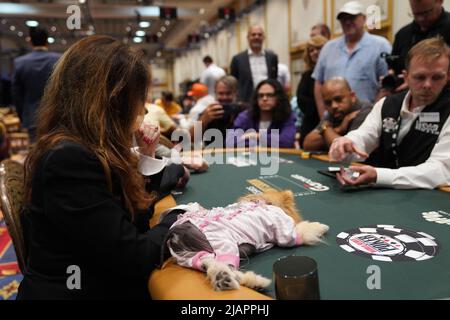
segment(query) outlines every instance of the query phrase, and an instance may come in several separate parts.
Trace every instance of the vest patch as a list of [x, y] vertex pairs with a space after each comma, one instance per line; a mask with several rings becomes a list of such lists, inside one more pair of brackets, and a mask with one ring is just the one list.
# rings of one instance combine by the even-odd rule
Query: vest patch
[[421, 132], [439, 136], [440, 134], [439, 128], [439, 124], [431, 123], [426, 123], [417, 121], [416, 124], [415, 128], [416, 130]]
[[396, 119], [394, 118], [389, 117], [384, 119], [383, 120], [383, 125], [382, 125], [384, 133], [392, 133], [398, 130], [398, 123]]

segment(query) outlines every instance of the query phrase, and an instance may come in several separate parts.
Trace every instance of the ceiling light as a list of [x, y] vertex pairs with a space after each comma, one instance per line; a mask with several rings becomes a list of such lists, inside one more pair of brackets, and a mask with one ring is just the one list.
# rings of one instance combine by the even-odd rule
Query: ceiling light
[[135, 35], [141, 37], [145, 36], [146, 32], [145, 34], [145, 31], [139, 30], [137, 31], [136, 31]]
[[162, 32], [165, 32], [166, 31], [166, 27], [163, 26], [161, 29]]
[[52, 32], [55, 32], [56, 31], [56, 27], [54, 26], [52, 26], [51, 29]]
[[150, 27], [151, 23], [147, 21], [141, 21], [140, 23], [139, 21], [139, 26], [142, 28], [146, 28]]
[[10, 25], [10, 30], [12, 31], [16, 31], [14, 30], [16, 29], [14, 25], [12, 25], [11, 27]]
[[199, 11], [199, 14], [202, 15], [205, 13], [205, 9], [203, 8], [202, 7]]
[[86, 3], [86, 0], [79, 0], [79, 3], [82, 4]]
[[48, 43], [53, 44], [55, 41], [56, 40], [52, 37], [48, 37]]
[[37, 27], [39, 25], [38, 21], [32, 20], [28, 20], [27, 22], [26, 20], [26, 25], [29, 27]]
[[162, 54], [161, 51], [157, 51], [156, 55], [158, 56], [156, 57], [161, 57]]
[[161, 37], [162, 35], [161, 31], [160, 33], [159, 31], [157, 34], [158, 37]]
[[67, 41], [64, 39], [62, 39], [61, 42], [64, 46], [65, 45], [67, 44]]
[[144, 40], [142, 38], [138, 37], [134, 37], [133, 40], [133, 42], [138, 43], [140, 43]]
[[165, 23], [166, 26], [169, 26], [170, 24], [170, 20], [166, 20]]
[[19, 31], [18, 34], [19, 37], [22, 37], [23, 36], [23, 32]]

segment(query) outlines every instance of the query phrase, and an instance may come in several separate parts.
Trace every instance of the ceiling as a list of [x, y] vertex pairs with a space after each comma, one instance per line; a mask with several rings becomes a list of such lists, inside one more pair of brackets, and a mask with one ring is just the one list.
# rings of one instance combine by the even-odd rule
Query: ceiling
[[[196, 34], [206, 29], [217, 20], [218, 10], [221, 7], [233, 6], [233, 0], [42, 0], [38, 1], [24, 0], [0, 1], [0, 35], [11, 39], [21, 47], [27, 47], [26, 37], [28, 33], [28, 27], [26, 21], [31, 20], [38, 21], [39, 25], [46, 27], [54, 41], [50, 46], [51, 50], [62, 51], [79, 39], [89, 34], [103, 34], [110, 35], [129, 43], [140, 46], [147, 50], [148, 54], [153, 56], [162, 54], [169, 56], [178, 50], [187, 46], [187, 39], [189, 34]], [[67, 21], [74, 11], [68, 11], [68, 7], [76, 3], [80, 9], [81, 29], [68, 30]], [[160, 12], [159, 7], [176, 7], [178, 19], [173, 20], [160, 19]], [[141, 38], [142, 43], [135, 43], [134, 39], [138, 30], [145, 32], [145, 36]], [[143, 21], [150, 22], [150, 26], [144, 29], [138, 25]]]

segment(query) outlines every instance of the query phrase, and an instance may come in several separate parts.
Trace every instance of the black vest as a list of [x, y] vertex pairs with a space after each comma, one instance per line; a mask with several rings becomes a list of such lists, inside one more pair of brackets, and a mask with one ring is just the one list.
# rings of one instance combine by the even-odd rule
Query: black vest
[[443, 89], [437, 100], [432, 104], [424, 108], [421, 114], [439, 113], [439, 121], [421, 122], [419, 117], [412, 125], [409, 131], [400, 144], [401, 145], [397, 145], [397, 139], [401, 122], [400, 113], [407, 91], [387, 97], [382, 107], [381, 115], [383, 125], [380, 140], [380, 145], [372, 161], [373, 164], [379, 167], [395, 169], [407, 166], [416, 166], [425, 162], [429, 157], [437, 141], [443, 126], [450, 114], [450, 90], [448, 86]]

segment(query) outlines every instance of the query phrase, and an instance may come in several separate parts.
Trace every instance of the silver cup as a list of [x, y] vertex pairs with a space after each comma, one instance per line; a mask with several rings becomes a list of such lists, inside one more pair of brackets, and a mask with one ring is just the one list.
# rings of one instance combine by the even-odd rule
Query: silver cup
[[281, 300], [320, 300], [319, 284], [318, 277], [318, 270], [316, 261], [308, 257], [300, 256], [287, 256], [279, 259], [273, 264], [273, 274], [274, 278], [276, 299]]

